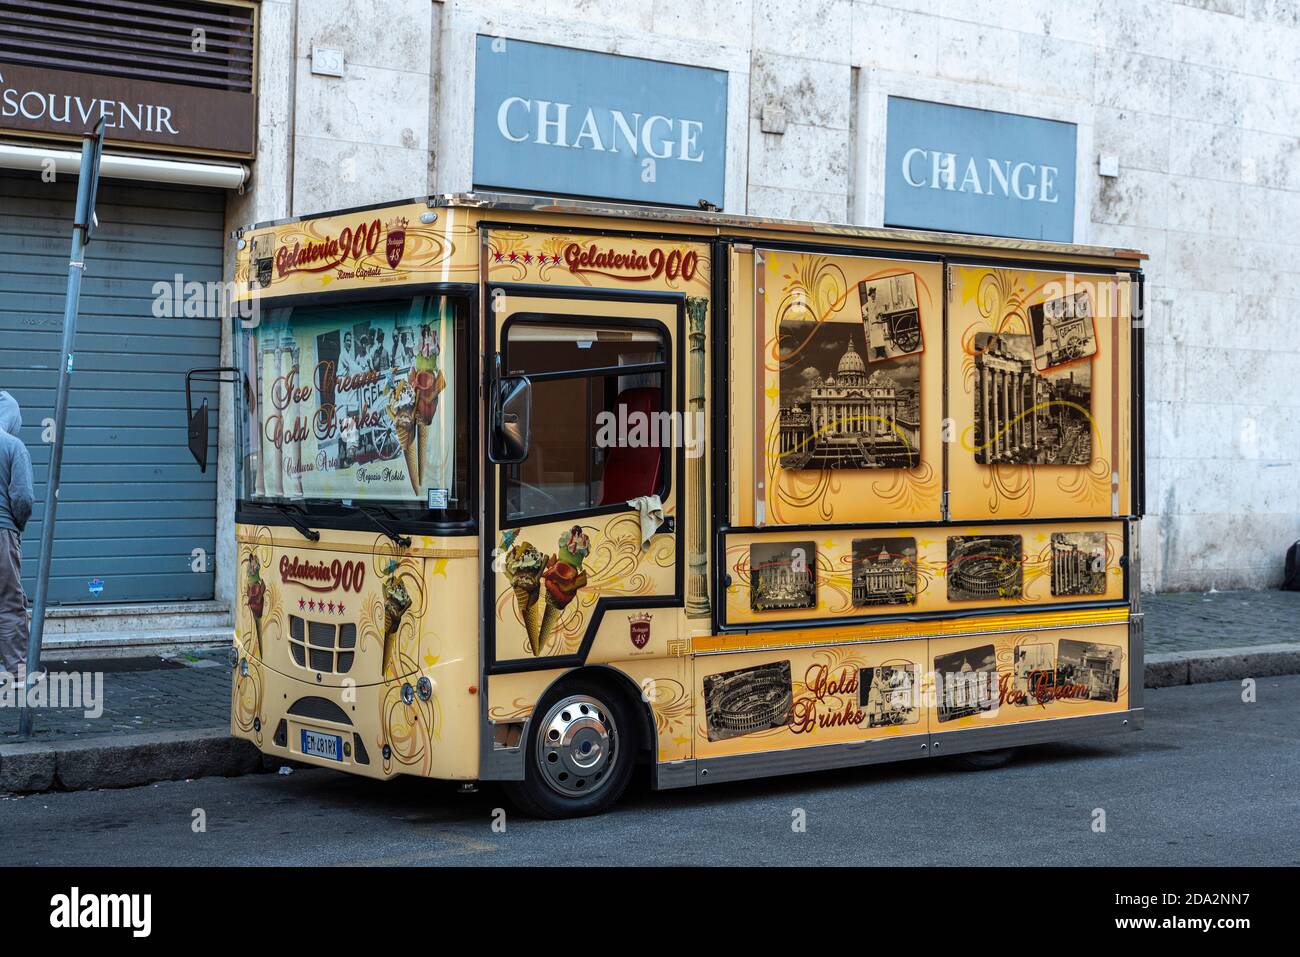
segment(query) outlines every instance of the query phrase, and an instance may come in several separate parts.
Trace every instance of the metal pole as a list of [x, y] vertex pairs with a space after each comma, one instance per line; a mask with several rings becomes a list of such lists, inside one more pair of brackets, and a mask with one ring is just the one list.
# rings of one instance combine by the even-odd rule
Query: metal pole
[[[74, 360], [74, 343], [78, 317], [86, 235], [94, 212], [90, 207], [98, 170], [94, 159], [98, 141], [94, 136], [83, 140], [75, 219], [72, 236], [64, 319], [62, 350], [55, 410], [55, 426], [46, 483], [38, 573], [26, 661], [26, 684], [29, 689], [36, 681], [40, 668], [41, 648], [46, 611], [70, 383]], [[33, 719], [32, 708], [20, 708], [19, 737], [24, 738], [31, 735]]]

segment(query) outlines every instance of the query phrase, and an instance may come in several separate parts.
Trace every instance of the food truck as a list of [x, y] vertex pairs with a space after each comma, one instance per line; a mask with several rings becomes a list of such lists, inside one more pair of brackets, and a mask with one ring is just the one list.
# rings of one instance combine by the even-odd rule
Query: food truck
[[[1014, 746], [1132, 730], [1142, 726], [1142, 652], [1137, 525], [1143, 510], [1142, 255], [1130, 250], [929, 232], [778, 221], [711, 212], [480, 193], [413, 200], [261, 224], [237, 231], [234, 387], [238, 584], [230, 730], [269, 755], [385, 780], [402, 774], [469, 783], [499, 780], [527, 813], [555, 817], [599, 812], [615, 802], [639, 767], [657, 790], [904, 759], [962, 756], [970, 766], [994, 765]], [[207, 455], [207, 408], [191, 410], [191, 447]]]

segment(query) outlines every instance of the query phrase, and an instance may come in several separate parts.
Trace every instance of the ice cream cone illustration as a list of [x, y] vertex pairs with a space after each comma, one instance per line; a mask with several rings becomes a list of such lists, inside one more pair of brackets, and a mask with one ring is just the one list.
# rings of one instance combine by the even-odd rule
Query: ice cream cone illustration
[[590, 552], [590, 540], [576, 524], [565, 534], [560, 537], [558, 553], [549, 560], [541, 576], [545, 586], [545, 609], [542, 616], [534, 654], [538, 654], [549, 638], [564, 611], [587, 581], [587, 576], [581, 567], [584, 559]]
[[416, 417], [418, 422], [427, 426], [431, 424], [436, 413], [440, 394], [446, 387], [446, 380], [441, 370], [429, 370], [416, 367], [410, 376], [409, 385], [414, 390], [416, 398]]
[[398, 675], [397, 660], [397, 632], [402, 618], [411, 605], [411, 599], [406, 588], [394, 574], [398, 566], [396, 561], [390, 560], [388, 567], [388, 576], [383, 583], [384, 609], [383, 671], [386, 678], [393, 678]]
[[421, 490], [420, 460], [417, 431], [416, 406], [416, 397], [414, 391], [406, 380], [399, 380], [390, 391], [387, 407], [387, 413], [396, 433], [406, 461], [409, 480], [417, 496]]
[[546, 559], [535, 547], [526, 542], [519, 542], [507, 552], [505, 559], [505, 571], [514, 591], [516, 607], [525, 626], [530, 648], [535, 656], [539, 654], [541, 645], [539, 635], [543, 606], [540, 600], [541, 585], [540, 578]]
[[254, 623], [255, 639], [255, 647], [250, 651], [253, 656], [260, 659], [262, 654], [261, 641], [261, 618], [263, 614], [266, 588], [260, 577], [260, 563], [255, 554], [250, 553], [245, 562], [248, 566], [247, 583], [247, 603]]

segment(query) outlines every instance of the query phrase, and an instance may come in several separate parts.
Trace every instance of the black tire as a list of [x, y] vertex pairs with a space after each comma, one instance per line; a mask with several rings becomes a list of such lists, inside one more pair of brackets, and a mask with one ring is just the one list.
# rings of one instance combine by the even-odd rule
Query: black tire
[[524, 781], [504, 784], [509, 799], [521, 811], [537, 818], [554, 819], [593, 815], [605, 811], [621, 797], [633, 774], [638, 746], [638, 724], [625, 696], [607, 685], [581, 676], [558, 684], [540, 701], [529, 722]]
[[972, 752], [953, 756], [951, 760], [956, 767], [968, 771], [980, 771], [996, 769], [1003, 767], [1010, 763], [1014, 756], [1014, 749], [1001, 749], [988, 751]]

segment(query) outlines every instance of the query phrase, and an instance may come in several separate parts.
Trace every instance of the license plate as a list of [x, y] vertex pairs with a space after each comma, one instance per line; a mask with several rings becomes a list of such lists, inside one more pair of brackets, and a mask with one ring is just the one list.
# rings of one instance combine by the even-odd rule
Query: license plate
[[342, 761], [342, 739], [339, 735], [324, 734], [306, 730], [301, 730], [301, 752], [305, 755], [314, 756], [336, 761]]

